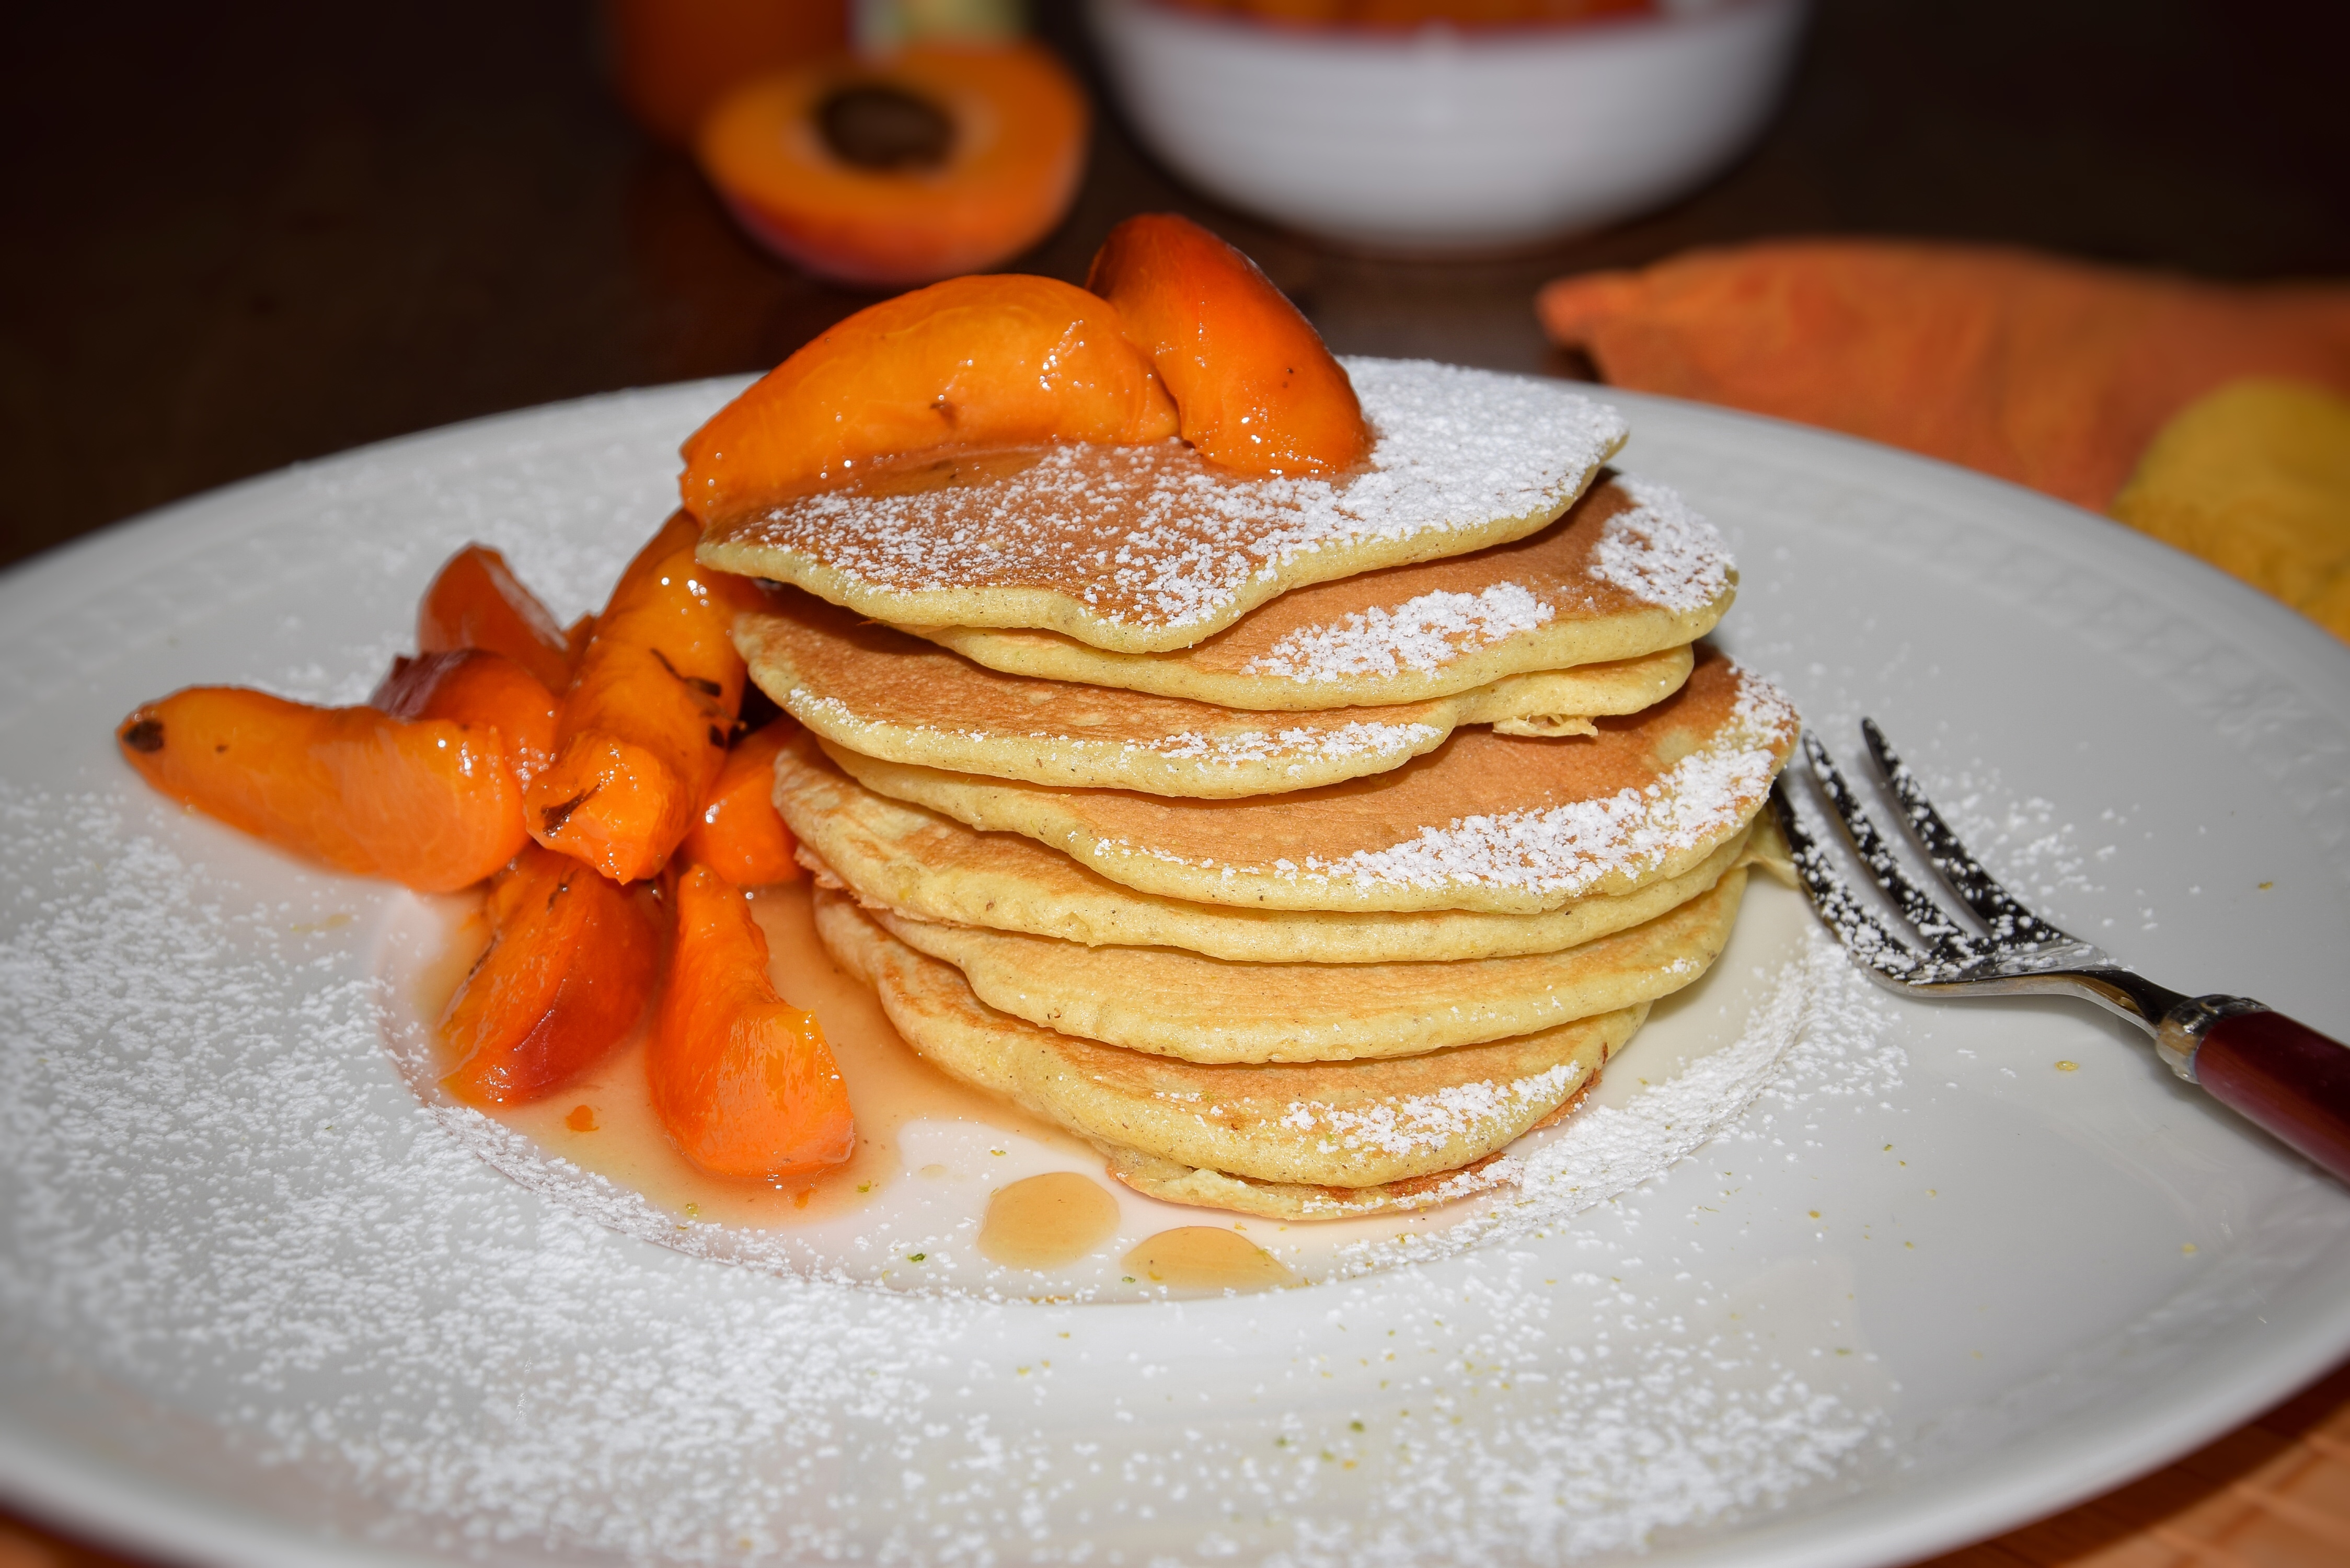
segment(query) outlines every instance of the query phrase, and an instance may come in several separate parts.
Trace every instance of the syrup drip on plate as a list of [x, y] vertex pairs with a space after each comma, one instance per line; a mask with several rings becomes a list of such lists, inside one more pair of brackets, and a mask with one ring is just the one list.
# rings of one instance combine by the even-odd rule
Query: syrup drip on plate
[[[848, 1162], [826, 1172], [771, 1183], [714, 1178], [687, 1162], [663, 1131], [650, 1100], [644, 1061], [651, 1031], [650, 1015], [601, 1064], [558, 1093], [533, 1104], [489, 1109], [489, 1114], [548, 1152], [637, 1192], [681, 1220], [757, 1229], [785, 1228], [864, 1207], [888, 1184], [906, 1176], [899, 1130], [916, 1120], [968, 1122], [1093, 1158], [1080, 1141], [1000, 1100], [964, 1086], [923, 1061], [896, 1034], [869, 988], [838, 968], [816, 935], [808, 884], [800, 881], [758, 891], [751, 903], [770, 946], [770, 976], [786, 1002], [816, 1013], [849, 1093], [857, 1127], [857, 1149]], [[421, 976], [417, 1001], [422, 1017], [436, 1019], [486, 937], [477, 918], [452, 933], [446, 956]]]

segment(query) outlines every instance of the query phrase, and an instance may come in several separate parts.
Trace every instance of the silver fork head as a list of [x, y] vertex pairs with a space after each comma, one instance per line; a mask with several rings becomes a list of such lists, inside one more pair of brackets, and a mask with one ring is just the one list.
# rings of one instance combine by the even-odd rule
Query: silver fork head
[[1811, 773], [1860, 862], [1917, 940], [1904, 940], [1838, 872], [1833, 857], [1811, 836], [1795, 810], [1785, 774], [1773, 784], [1773, 806], [1804, 889], [1828, 929], [1873, 977], [1899, 991], [1951, 993], [2061, 992], [2083, 995], [2151, 1030], [2181, 997], [2116, 966], [2105, 952], [2032, 912], [1983, 868], [1947, 824], [1873, 721], [1863, 720], [1864, 734], [1886, 790], [1899, 805], [1908, 833], [1943, 887], [1981, 923], [1981, 931], [1965, 925], [1908, 874], [1824, 745], [1807, 732], [1803, 740]]

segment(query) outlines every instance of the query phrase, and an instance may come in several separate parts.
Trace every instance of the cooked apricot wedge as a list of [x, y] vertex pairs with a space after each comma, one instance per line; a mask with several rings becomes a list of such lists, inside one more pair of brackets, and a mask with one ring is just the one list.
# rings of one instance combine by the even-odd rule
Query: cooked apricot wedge
[[777, 718], [739, 742], [730, 754], [699, 816], [679, 848], [688, 861], [707, 865], [738, 888], [754, 888], [795, 879], [800, 869], [795, 855], [795, 838], [774, 805], [775, 759], [799, 728], [794, 719]]
[[499, 552], [474, 543], [455, 553], [439, 570], [419, 605], [417, 647], [427, 654], [473, 648], [499, 653], [518, 662], [552, 691], [561, 691], [570, 676], [571, 649], [566, 634], [541, 601], [515, 576]]
[[750, 591], [746, 583], [697, 565], [692, 556], [700, 532], [690, 516], [676, 514], [629, 565], [597, 624], [564, 700], [555, 762], [531, 779], [524, 800], [529, 834], [546, 847], [572, 856], [621, 883], [647, 878], [658, 872], [691, 827], [724, 764], [746, 670], [729, 637], [738, 597]]
[[559, 701], [537, 678], [514, 659], [482, 649], [463, 649], [395, 659], [393, 669], [369, 697], [369, 705], [399, 719], [446, 719], [468, 727], [490, 725], [503, 737], [518, 785], [526, 785], [533, 775], [552, 763], [560, 710]]
[[387, 877], [424, 892], [452, 891], [473, 884], [508, 862], [525, 841], [519, 794], [499, 732], [443, 720], [402, 721], [369, 707], [319, 708], [240, 688], [198, 686], [137, 708], [117, 729], [125, 759], [158, 791], [273, 845], [343, 871]]
[[1249, 258], [1201, 226], [1176, 214], [1156, 213], [1129, 218], [1113, 230], [1093, 260], [1087, 287], [1114, 305], [1132, 344], [1149, 358], [1180, 411], [1181, 436], [1211, 462], [1249, 473], [1328, 473], [1350, 468], [1367, 457], [1374, 441], [1347, 375], [1305, 317]]
[[846, 1161], [855, 1148], [855, 1133], [846, 1087], [816, 1018], [781, 1001], [768, 975], [769, 949], [742, 892], [705, 866], [692, 865], [675, 880], [676, 939], [647, 1066], [651, 1102], [663, 1127], [688, 1160], [714, 1176], [774, 1179], [809, 1173]]
[[600, 1062], [642, 1017], [659, 976], [660, 939], [638, 893], [620, 888], [577, 860], [529, 844], [492, 882], [485, 909], [491, 940], [448, 1003], [435, 1028], [451, 1069], [441, 1082], [455, 1097], [478, 1106], [520, 1106], [556, 1092]]
[[687, 438], [681, 486], [686, 508], [705, 524], [858, 478], [878, 460], [951, 445], [972, 447], [1061, 441], [1135, 443], [1166, 440], [1177, 432], [1177, 411], [1147, 358], [1129, 344], [1117, 312], [1101, 298], [1057, 280], [1017, 275], [960, 277], [892, 298], [851, 316], [797, 351]]
[[1042, 240], [1066, 213], [1083, 171], [1089, 118], [1083, 90], [1049, 51], [1025, 42], [1003, 45], [918, 46], [879, 60], [838, 56], [746, 81], [715, 103], [695, 138], [702, 169], [746, 231], [764, 246], [814, 273], [865, 286], [900, 287], [993, 267]]

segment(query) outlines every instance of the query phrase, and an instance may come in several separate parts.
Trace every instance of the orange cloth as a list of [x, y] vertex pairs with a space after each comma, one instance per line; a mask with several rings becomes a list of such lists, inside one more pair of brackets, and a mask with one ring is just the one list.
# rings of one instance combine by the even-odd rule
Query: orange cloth
[[1537, 309], [1554, 340], [1586, 350], [1609, 383], [1727, 405], [1843, 431], [1998, 474], [2095, 510], [2106, 509], [2156, 432], [2189, 402], [2222, 383], [2248, 375], [2289, 376], [2350, 394], [2350, 286], [2227, 286], [2051, 259], [2019, 251], [1939, 244], [1813, 240], [1692, 252], [1640, 271], [1563, 278], [1542, 290]]

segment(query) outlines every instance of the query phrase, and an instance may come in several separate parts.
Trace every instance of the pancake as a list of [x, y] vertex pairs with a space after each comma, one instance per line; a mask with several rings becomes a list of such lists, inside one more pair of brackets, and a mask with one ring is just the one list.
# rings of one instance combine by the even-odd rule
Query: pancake
[[1627, 895], [1589, 898], [1536, 915], [1437, 911], [1404, 913], [1291, 912], [1203, 905], [1137, 893], [1024, 836], [976, 832], [941, 815], [879, 796], [846, 777], [823, 753], [814, 737], [802, 733], [777, 758], [775, 802], [800, 841], [801, 858], [823, 882], [843, 886], [866, 905], [921, 919], [1033, 934], [1087, 945], [1175, 947], [1240, 962], [1373, 963], [1492, 958], [1559, 950], [1639, 924], [1709, 889], [1738, 861], [1750, 836], [1740, 833], [1686, 874], [1648, 884]]
[[1265, 1182], [1360, 1189], [1454, 1171], [1491, 1155], [1568, 1102], [1646, 1019], [1646, 1003], [1503, 1041], [1390, 1060], [1293, 1065], [1205, 1065], [1130, 1052], [1044, 1029], [983, 1006], [952, 965], [923, 956], [889, 935], [843, 894], [818, 893], [816, 923], [827, 949], [847, 969], [875, 987], [886, 1015], [914, 1050], [942, 1070], [1105, 1147]]
[[1728, 940], [1748, 874], [1733, 869], [1706, 893], [1637, 927], [1555, 953], [1477, 961], [1362, 965], [1233, 963], [1172, 948], [1087, 947], [1053, 939], [918, 921], [888, 912], [871, 912], [886, 930], [916, 950], [955, 965], [985, 1005], [1045, 1027], [1132, 1050], [1201, 1064], [1334, 1062], [1398, 1057], [1508, 1037], [1659, 999], [1701, 977]]
[[1559, 739], [1507, 737], [1477, 728], [1457, 732], [1436, 751], [1375, 776], [1264, 799], [1201, 801], [1108, 790], [1069, 790], [879, 761], [821, 742], [832, 760], [866, 787], [987, 831], [1013, 831], [1069, 854], [1112, 879], [1139, 891], [1194, 902], [1293, 910], [1541, 912], [1590, 896], [1619, 895], [1690, 869], [1744, 827], [1759, 809], [1798, 732], [1794, 711], [1775, 690], [1705, 646], [1681, 690], [1638, 715], [1598, 720], [1596, 735]]
[[1125, 1186], [1163, 1201], [1216, 1209], [1281, 1220], [1336, 1219], [1388, 1211], [1406, 1212], [1428, 1208], [1516, 1183], [1522, 1165], [1507, 1152], [1490, 1156], [1454, 1171], [1360, 1188], [1258, 1181], [1216, 1170], [1197, 1168], [1127, 1148], [1106, 1148], [1107, 1173]]
[[768, 612], [739, 616], [733, 634], [756, 683], [780, 705], [816, 733], [860, 753], [911, 764], [1067, 787], [1123, 788], [1199, 799], [1293, 792], [1387, 770], [1436, 747], [1460, 724], [1502, 722], [1511, 733], [1592, 733], [1591, 716], [1637, 712], [1670, 694], [1686, 678], [1692, 658], [1685, 648], [1583, 669], [1521, 674], [1445, 698], [1402, 705], [1264, 715], [1183, 700], [1002, 674], [789, 587], [770, 593]]
[[1555, 383], [1418, 361], [1345, 361], [1378, 441], [1363, 469], [1333, 477], [1247, 477], [1210, 464], [1180, 441], [1132, 447], [1067, 444], [993, 452], [911, 457], [867, 481], [710, 523], [700, 558], [719, 569], [794, 584], [828, 600], [895, 625], [1041, 628], [1116, 652], [1149, 653], [1191, 646], [1291, 588], [1480, 549], [1539, 531], [1572, 504], [1626, 437], [1621, 416]]
[[1663, 486], [1607, 475], [1555, 524], [1525, 539], [1471, 554], [1347, 577], [1289, 592], [1182, 652], [1145, 655], [1111, 653], [1051, 632], [926, 627], [919, 633], [979, 663], [1008, 673], [1119, 688], [1249, 710], [1308, 710], [1417, 701], [1484, 686], [1513, 674], [1622, 659], [1686, 644], [1710, 632], [1734, 598], [1736, 575], [1719, 534]]

